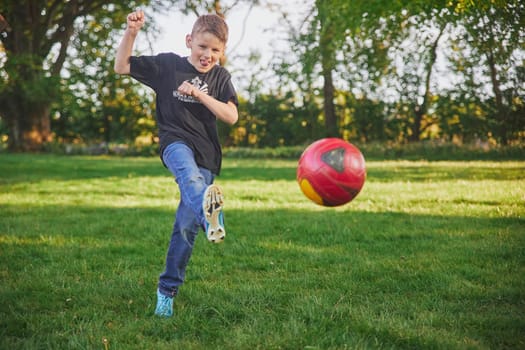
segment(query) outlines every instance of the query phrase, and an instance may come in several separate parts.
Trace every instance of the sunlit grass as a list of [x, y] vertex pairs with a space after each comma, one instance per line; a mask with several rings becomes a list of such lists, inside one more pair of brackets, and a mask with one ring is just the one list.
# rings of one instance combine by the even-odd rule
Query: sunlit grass
[[484, 162], [368, 161], [368, 178], [362, 191], [352, 203], [338, 208], [320, 207], [305, 199], [295, 181], [296, 161], [227, 159], [218, 182], [226, 193], [227, 242], [220, 246], [209, 245], [200, 235], [187, 274], [187, 281], [175, 303], [175, 318], [163, 321], [153, 316], [157, 276], [161, 272], [179, 195], [175, 183], [158, 158], [76, 157], [0, 155], [0, 349], [104, 349], [103, 339], [107, 339], [109, 349], [324, 349], [385, 348], [450, 349], [523, 348], [525, 344], [525, 280], [525, 162]]

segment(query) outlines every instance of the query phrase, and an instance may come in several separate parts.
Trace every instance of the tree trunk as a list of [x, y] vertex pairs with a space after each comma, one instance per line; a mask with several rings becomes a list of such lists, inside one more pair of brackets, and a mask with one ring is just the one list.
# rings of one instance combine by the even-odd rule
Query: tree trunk
[[328, 68], [323, 71], [324, 83], [323, 87], [324, 103], [324, 110], [326, 133], [326, 137], [338, 137], [339, 135], [337, 124], [337, 118], [335, 113], [334, 98], [334, 89], [332, 75], [332, 71]]
[[10, 130], [8, 142], [8, 150], [14, 152], [29, 152], [41, 150], [44, 144], [51, 141], [52, 137], [50, 126], [49, 110], [49, 106], [40, 106], [42, 107], [32, 108], [28, 110], [25, 108], [20, 108], [7, 118], [6, 117], [9, 130]]
[[5, 120], [9, 130], [8, 150], [14, 152], [37, 151], [41, 150], [46, 142], [51, 141], [50, 118], [50, 110], [51, 102], [56, 93], [56, 86], [53, 78], [43, 76], [42, 69], [33, 59], [23, 60], [24, 55], [11, 55], [12, 61], [7, 62], [5, 66], [6, 70], [12, 79], [8, 81], [0, 96], [0, 113]]
[[[5, 57], [3, 77], [0, 81], [5, 84], [0, 89], [0, 114], [5, 121], [9, 129], [8, 149], [12, 151], [34, 151], [41, 150], [46, 142], [50, 141], [52, 136], [50, 128], [50, 107], [56, 95], [60, 73], [65, 60], [70, 39], [73, 34], [75, 18], [84, 16], [102, 7], [105, 1], [97, 0], [44, 1], [17, 1], [8, 2], [1, 8], [0, 27], [3, 31], [0, 35], [0, 40], [4, 50]], [[46, 60], [50, 52], [57, 49], [55, 59], [50, 62]]]
[[420, 140], [423, 129], [423, 119], [427, 112], [431, 93], [430, 88], [431, 77], [432, 71], [437, 59], [437, 50], [439, 41], [443, 34], [446, 27], [445, 23], [440, 29], [440, 30], [430, 49], [430, 56], [428, 61], [426, 65], [425, 88], [423, 98], [421, 104], [417, 105], [414, 109], [414, 122], [411, 128], [412, 133], [409, 137], [409, 142], [416, 142]]
[[327, 137], [339, 137], [338, 122], [335, 111], [334, 96], [333, 72], [335, 65], [335, 61], [334, 34], [337, 29], [333, 27], [331, 23], [325, 18], [322, 15], [320, 19], [321, 23], [320, 42], [319, 40], [323, 81], [323, 92], [324, 102], [323, 106], [325, 121], [325, 133]]
[[493, 93], [494, 93], [495, 113], [494, 117], [497, 122], [497, 126], [496, 128], [500, 141], [502, 145], [508, 145], [508, 132], [506, 124], [507, 116], [507, 112], [505, 106], [503, 102], [503, 95], [501, 91], [500, 84], [498, 77], [498, 73], [493, 52], [490, 47], [487, 53], [487, 60], [489, 67]]
[[417, 142], [420, 140], [421, 136], [422, 123], [423, 117], [426, 113], [426, 102], [423, 102], [423, 103], [419, 105], [414, 108], [414, 120], [410, 129], [411, 129], [411, 133], [408, 138], [409, 143], [410, 142]]

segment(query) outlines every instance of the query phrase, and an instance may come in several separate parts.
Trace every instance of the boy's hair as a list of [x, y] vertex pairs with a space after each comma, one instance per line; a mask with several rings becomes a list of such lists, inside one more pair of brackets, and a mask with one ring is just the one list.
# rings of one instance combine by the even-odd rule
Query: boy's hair
[[219, 16], [215, 14], [200, 15], [194, 24], [191, 35], [198, 33], [202, 33], [207, 32], [212, 34], [218, 38], [222, 43], [226, 44], [228, 39], [228, 27], [225, 21]]

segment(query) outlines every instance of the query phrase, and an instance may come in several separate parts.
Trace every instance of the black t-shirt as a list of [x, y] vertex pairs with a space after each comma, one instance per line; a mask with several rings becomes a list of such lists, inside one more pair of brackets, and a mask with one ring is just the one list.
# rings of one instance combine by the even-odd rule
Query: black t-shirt
[[222, 160], [222, 153], [217, 130], [217, 123], [215, 115], [202, 104], [191, 96], [182, 96], [176, 90], [184, 81], [188, 81], [219, 101], [226, 102], [231, 101], [238, 105], [237, 95], [232, 83], [230, 74], [224, 67], [216, 66], [206, 73], [200, 73], [189, 63], [187, 57], [182, 57], [173, 53], [164, 53], [154, 56], [131, 56], [130, 61], [130, 75], [135, 79], [152, 88], [156, 94], [156, 115], [159, 132], [160, 150], [161, 154], [168, 145], [176, 141], [183, 141], [193, 150], [197, 164], [209, 170], [215, 174], [219, 174]]

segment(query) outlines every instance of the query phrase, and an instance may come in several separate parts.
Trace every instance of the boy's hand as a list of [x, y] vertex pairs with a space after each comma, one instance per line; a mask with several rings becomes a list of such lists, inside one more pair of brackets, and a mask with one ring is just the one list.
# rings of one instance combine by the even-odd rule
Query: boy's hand
[[145, 22], [145, 16], [143, 11], [139, 9], [135, 10], [137, 11], [128, 14], [127, 19], [127, 29], [133, 33], [133, 34], [137, 34], [144, 24]]
[[184, 81], [177, 89], [180, 94], [194, 97], [197, 99], [199, 99], [201, 92], [199, 89], [188, 81]]

